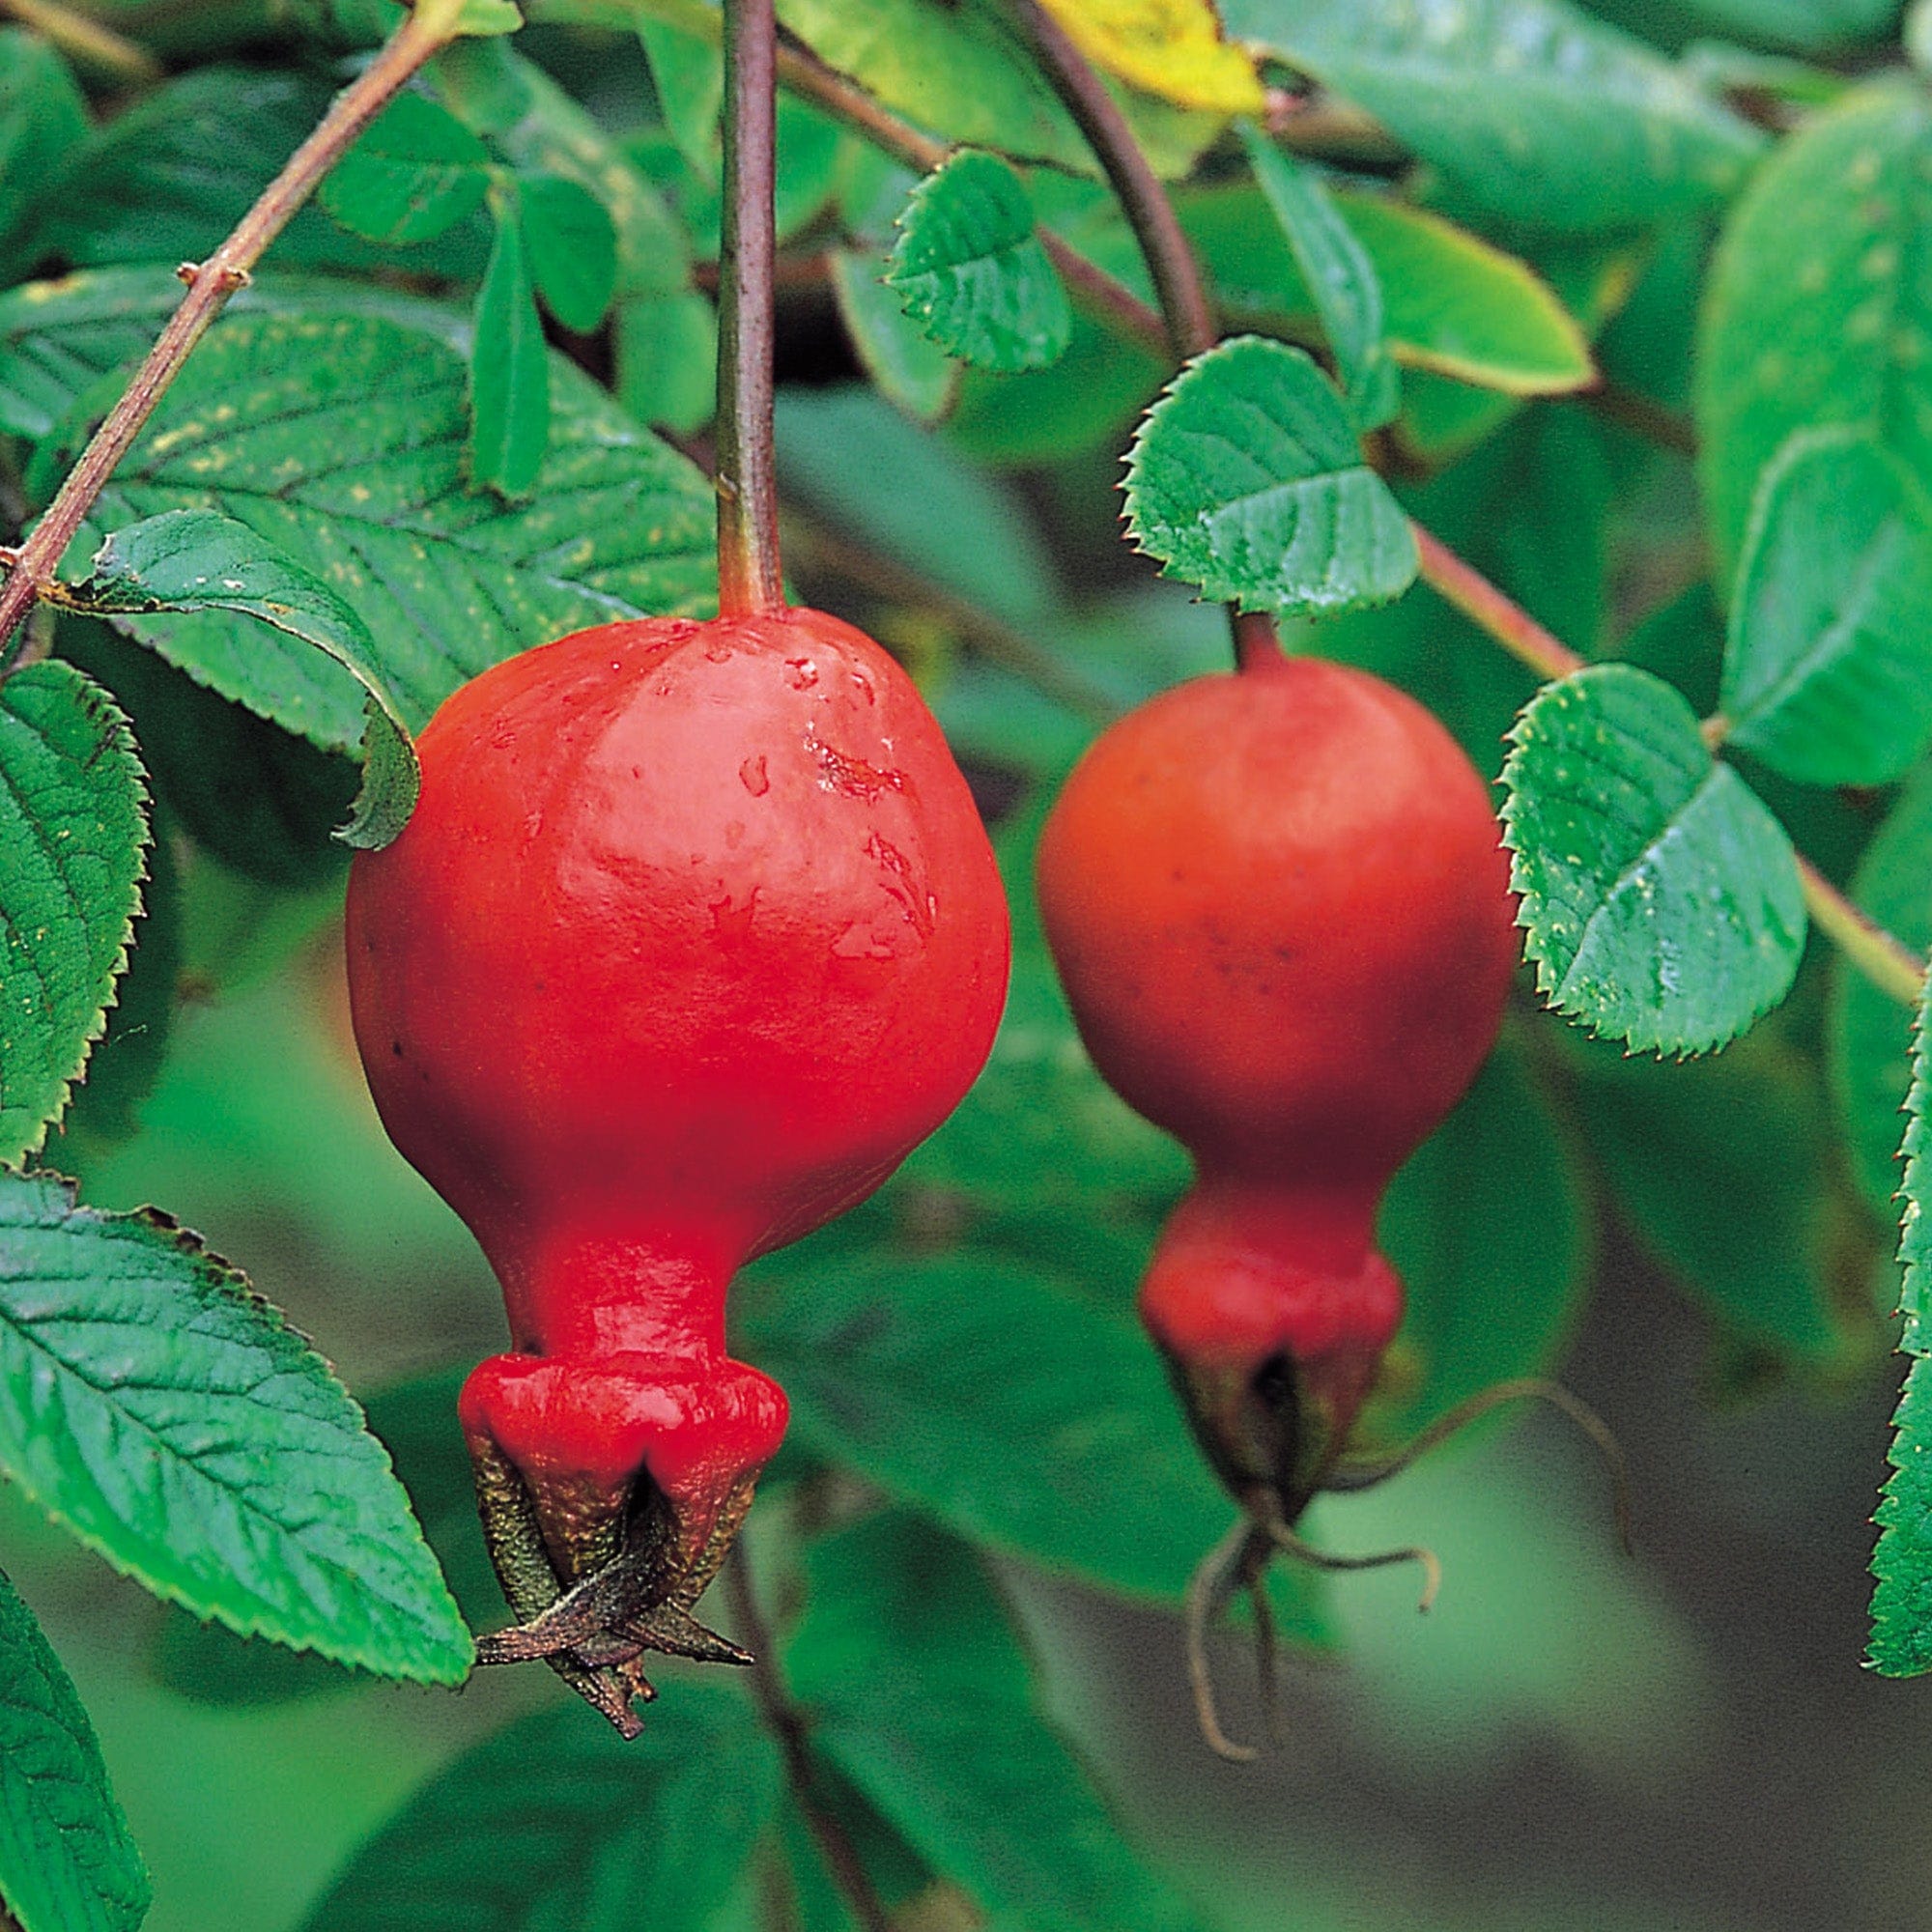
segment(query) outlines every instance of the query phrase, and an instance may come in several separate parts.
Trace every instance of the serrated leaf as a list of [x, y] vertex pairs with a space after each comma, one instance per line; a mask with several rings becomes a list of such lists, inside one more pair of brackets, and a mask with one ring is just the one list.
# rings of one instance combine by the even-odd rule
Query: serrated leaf
[[0, 1575], [0, 1897], [21, 1932], [133, 1932], [147, 1914], [152, 1883], [110, 1785], [98, 1740], [71, 1680], [33, 1616], [4, 1575]]
[[578, 182], [559, 175], [533, 172], [517, 176], [530, 272], [545, 304], [564, 327], [582, 334], [596, 329], [614, 295], [617, 273], [617, 240], [614, 225], [602, 201]]
[[1033, 207], [1016, 173], [996, 156], [969, 149], [955, 154], [915, 187], [900, 219], [885, 280], [899, 294], [907, 315], [948, 354], [983, 368], [1010, 373], [1049, 365], [1065, 351], [1071, 328], [1071, 311], [1064, 285], [1036, 234]]
[[[1021, 160], [1039, 160], [1090, 176], [1100, 174], [1093, 151], [1015, 35], [997, 0], [954, 0], [941, 8], [923, 0], [778, 0], [779, 21], [831, 66], [856, 80], [887, 106], [949, 140], [989, 148]], [[1223, 126], [1220, 116], [1179, 108], [1162, 99], [1117, 94], [1139, 144], [1158, 172], [1169, 179], [1183, 175]]]
[[960, 367], [909, 318], [899, 298], [886, 284], [887, 257], [863, 248], [842, 247], [831, 251], [833, 288], [846, 332], [869, 379], [882, 395], [919, 421], [933, 422], [945, 414], [957, 392]]
[[[1854, 1176], [1873, 1211], [1888, 1219], [1895, 1210], [1900, 1123], [1913, 1075], [1913, 1043], [1908, 1015], [1894, 999], [1841, 958], [1835, 958], [1827, 1031], [1830, 1072]], [[1904, 788], [1861, 858], [1849, 888], [1854, 902], [1880, 926], [1915, 950], [1932, 946], [1932, 766], [1922, 766]]]
[[[25, 228], [88, 133], [86, 103], [71, 71], [56, 48], [24, 27], [0, 28], [0, 245], [13, 260]], [[16, 271], [29, 264], [16, 261]]]
[[1144, 420], [1129, 455], [1125, 494], [1128, 529], [1139, 547], [1211, 598], [1286, 615], [1318, 615], [1388, 601], [1407, 587], [1419, 565], [1408, 523], [1380, 478], [1366, 465], [1342, 402], [1307, 355], [1281, 343], [1248, 335], [1226, 341], [1188, 363]]
[[1231, 37], [1255, 43], [1361, 106], [1464, 193], [1492, 213], [1539, 229], [1583, 231], [1653, 222], [1732, 192], [1764, 144], [1762, 135], [1640, 42], [1560, 0], [1410, 0], [1401, 7], [1364, 7], [1359, 0], [1224, 0], [1222, 14]]
[[1041, 0], [1087, 60], [1135, 86], [1184, 106], [1236, 115], [1260, 112], [1264, 95], [1249, 56], [1223, 40], [1211, 0]]
[[575, 1700], [522, 1719], [455, 1759], [362, 1847], [303, 1924], [303, 1932], [374, 1932], [375, 1926], [409, 1926], [414, 1932], [637, 1932], [639, 1927], [700, 1928], [724, 1906], [772, 1812], [780, 1784], [777, 1747], [759, 1726], [747, 1699], [714, 1684], [679, 1681], [653, 1707], [639, 1737], [627, 1742]]
[[1932, 501], [1897, 461], [1860, 431], [1829, 430], [1795, 432], [1764, 473], [1745, 544], [1732, 602], [1720, 698], [1730, 739], [1789, 779], [1815, 784], [1881, 784], [1896, 779], [1918, 757], [1932, 731]]
[[140, 898], [146, 831], [146, 785], [125, 718], [104, 692], [72, 666], [44, 660], [0, 682], [0, 1165], [12, 1165], [43, 1144], [47, 1124], [59, 1116], [102, 1029]]
[[489, 185], [489, 155], [482, 142], [450, 112], [419, 93], [399, 93], [325, 177], [318, 193], [322, 206], [342, 226], [371, 242], [395, 245], [429, 240], [468, 217], [482, 205]]
[[367, 695], [369, 722], [364, 740], [364, 781], [340, 838], [351, 846], [378, 849], [401, 834], [420, 788], [420, 770], [407, 727], [382, 672], [368, 629], [352, 608], [319, 578], [276, 552], [247, 526], [213, 510], [181, 510], [162, 513], [109, 534], [95, 554], [87, 579], [64, 587], [62, 602], [101, 616], [217, 609], [242, 612], [317, 647], [356, 679]]
[[[463, 473], [467, 327], [451, 310], [386, 292], [261, 277], [208, 334], [103, 495], [66, 566], [77, 573], [104, 528], [178, 507], [213, 508], [239, 519], [350, 602], [367, 625], [406, 722], [416, 730], [456, 685], [501, 657], [575, 629], [623, 616], [701, 611], [712, 600], [712, 495], [695, 468], [626, 418], [604, 393], [559, 357], [550, 365], [555, 420], [533, 501], [512, 508], [466, 488]], [[169, 274], [120, 270], [0, 295], [0, 418], [79, 410], [71, 429], [56, 428], [48, 446], [72, 447], [89, 419], [75, 396], [96, 367], [110, 370], [143, 351], [180, 295]], [[207, 684], [330, 751], [355, 748], [364, 728], [361, 688], [314, 651], [238, 614], [124, 616], [116, 624]]]
[[[923, 1258], [892, 1248], [854, 1252], [845, 1236], [763, 1261], [739, 1283], [737, 1314], [756, 1358], [787, 1387], [795, 1430], [809, 1445], [929, 1512], [977, 1544], [1139, 1599], [1177, 1605], [1201, 1555], [1226, 1530], [1229, 1507], [1200, 1462], [1150, 1348], [1128, 1315], [1126, 1280], [1117, 1309], [1101, 1308], [1040, 1264], [980, 1251]], [[1306, 1597], [1293, 1622], [1305, 1636], [1320, 1629]]]
[[1179, 1932], [1202, 1922], [1131, 1850], [1080, 1762], [1037, 1709], [1025, 1656], [979, 1561], [970, 1549], [904, 1513], [885, 1512], [813, 1546], [807, 1558], [808, 1606], [785, 1653], [794, 1693], [813, 1711], [812, 1745], [840, 1769], [937, 1871], [957, 1883], [997, 1924], [1026, 1925], [1030, 1932], [1093, 1932], [1095, 1927], [1133, 1927], [1135, 1932]]
[[1596, 665], [1545, 688], [1518, 720], [1501, 778], [1508, 794], [1503, 818], [1528, 955], [1536, 962], [1538, 989], [1552, 1007], [1638, 1050], [1695, 1054], [1724, 1044], [1783, 997], [1795, 974], [1806, 930], [1802, 894], [1791, 844], [1777, 822], [1730, 768], [1713, 760], [1686, 700], [1667, 685], [1630, 665]]
[[472, 481], [514, 502], [531, 495], [549, 444], [550, 390], [548, 359], [520, 214], [514, 198], [492, 196], [496, 232], [488, 269], [475, 306], [469, 366], [469, 471]]
[[1855, 90], [1780, 144], [1733, 211], [1712, 263], [1702, 314], [1695, 390], [1701, 477], [1716, 551], [1726, 569], [1739, 553], [1760, 476], [1793, 431], [1833, 423], [1865, 429], [1926, 488], [1932, 482], [1932, 295], [1920, 270], [1920, 239], [1932, 217], [1932, 103], [1918, 87], [1882, 82]]
[[76, 1205], [71, 1185], [47, 1176], [0, 1176], [0, 1467], [84, 1543], [156, 1594], [246, 1634], [259, 1634], [389, 1676], [432, 1683], [459, 1683], [469, 1670], [473, 1648], [383, 1450], [328, 1367], [231, 1265], [154, 1210], [115, 1215]]
[[1932, 1216], [1925, 1211], [1932, 1189], [1932, 1138], [1926, 1122], [1932, 1096], [1932, 980], [1928, 980], [1918, 1006], [1913, 1036], [1911, 1086], [1902, 1150], [1905, 1167], [1899, 1257], [1904, 1268], [1899, 1304], [1905, 1321], [1899, 1347], [1912, 1358], [1894, 1419], [1894, 1437], [1889, 1456], [1892, 1470], [1874, 1518], [1880, 1532], [1870, 1564], [1875, 1580], [1868, 1656], [1875, 1668], [1889, 1676], [1917, 1675], [1932, 1669]]
[[1396, 414], [1400, 402], [1399, 377], [1385, 342], [1383, 294], [1375, 265], [1318, 178], [1280, 151], [1250, 123], [1242, 123], [1241, 135], [1250, 167], [1292, 249], [1303, 282], [1312, 296], [1357, 427], [1364, 432], [1380, 426]]

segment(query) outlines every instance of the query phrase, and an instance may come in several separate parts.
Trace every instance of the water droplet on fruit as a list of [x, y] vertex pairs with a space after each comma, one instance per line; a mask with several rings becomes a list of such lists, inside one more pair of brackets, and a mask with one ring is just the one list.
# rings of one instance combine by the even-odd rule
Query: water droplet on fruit
[[746, 759], [739, 768], [739, 776], [747, 791], [755, 797], [765, 795], [770, 785], [765, 755], [759, 754]]
[[818, 681], [818, 672], [814, 662], [808, 658], [785, 660], [788, 680], [794, 689], [803, 690], [812, 688]]

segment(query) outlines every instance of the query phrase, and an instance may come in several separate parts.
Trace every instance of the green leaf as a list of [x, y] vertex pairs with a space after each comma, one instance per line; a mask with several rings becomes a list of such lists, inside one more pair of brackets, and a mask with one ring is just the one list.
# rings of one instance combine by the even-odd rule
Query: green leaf
[[[1440, 216], [1380, 195], [1336, 187], [1327, 197], [1359, 246], [1382, 295], [1387, 346], [1396, 362], [1516, 395], [1564, 393], [1588, 384], [1596, 375], [1584, 331], [1553, 291], [1529, 265]], [[1274, 321], [1301, 327], [1318, 318], [1315, 298], [1274, 213], [1259, 190], [1244, 184], [1227, 184], [1189, 192], [1178, 200], [1182, 225], [1204, 262], [1220, 306], [1251, 324]]]
[[[62, 55], [44, 40], [21, 27], [0, 28], [0, 244], [11, 261], [17, 256], [23, 233], [88, 132], [87, 105]], [[30, 265], [18, 260], [14, 272]]]
[[1932, 1179], [1932, 1141], [1928, 1141], [1927, 1114], [1932, 1105], [1932, 1050], [1928, 1050], [1928, 1030], [1932, 1030], [1932, 979], [1917, 1009], [1912, 1041], [1912, 1075], [1902, 1150], [1905, 1171], [1899, 1257], [1904, 1269], [1900, 1299], [1904, 1324], [1899, 1348], [1912, 1358], [1894, 1419], [1894, 1438], [1889, 1458], [1892, 1467], [1875, 1517], [1880, 1533], [1870, 1563], [1875, 1581], [1868, 1655], [1875, 1668], [1889, 1676], [1918, 1675], [1932, 1669], [1932, 1374], [1926, 1367], [1932, 1352], [1932, 1218], [1925, 1211]]
[[[1038, 160], [1092, 176], [1100, 172], [1090, 147], [1007, 23], [997, 0], [957, 0], [937, 8], [923, 0], [779, 0], [779, 20], [832, 67], [857, 80], [883, 104], [951, 141], [985, 147], [1023, 160]], [[1218, 116], [1179, 109], [1153, 98], [1116, 88], [1110, 83], [1144, 152], [1162, 175], [1182, 176], [1223, 124]]]
[[1413, 581], [1419, 562], [1407, 521], [1379, 477], [1366, 464], [1340, 400], [1305, 354], [1279, 343], [1249, 335], [1229, 340], [1190, 361], [1148, 414], [1130, 451], [1125, 490], [1127, 527], [1138, 546], [1213, 599], [1288, 615], [1322, 614], [1394, 599]]
[[0, 1897], [21, 1932], [135, 1932], [150, 1905], [153, 1886], [110, 1784], [98, 1740], [70, 1677], [9, 1579], [0, 1575]]
[[[924, 1509], [975, 1543], [1146, 1601], [1177, 1605], [1201, 1555], [1226, 1530], [1230, 1509], [1198, 1458], [1154, 1355], [1128, 1313], [1131, 1280], [1118, 1283], [1118, 1311], [1103, 1307], [1037, 1263], [972, 1251], [926, 1257], [889, 1248], [853, 1252], [850, 1234], [762, 1261], [739, 1282], [735, 1313], [753, 1355], [787, 1388], [795, 1427], [807, 1444]], [[1313, 1628], [1304, 1603], [1300, 1627]]]
[[1925, 748], [1932, 726], [1932, 501], [1896, 460], [1860, 432], [1831, 429], [1794, 433], [1762, 477], [1734, 591], [1720, 698], [1731, 740], [1787, 778], [1815, 784], [1880, 784], [1899, 778]]
[[1222, 16], [1230, 37], [1258, 43], [1364, 108], [1468, 197], [1492, 213], [1534, 228], [1580, 231], [1651, 223], [1732, 192], [1764, 144], [1763, 137], [1640, 42], [1559, 0], [1412, 0], [1403, 7], [1363, 7], [1358, 0], [1223, 0]]
[[1399, 375], [1386, 348], [1383, 296], [1375, 266], [1318, 177], [1287, 156], [1251, 124], [1243, 122], [1240, 133], [1251, 168], [1289, 242], [1303, 280], [1314, 301], [1358, 429], [1377, 429], [1393, 417], [1400, 406]]
[[612, 299], [617, 278], [617, 240], [614, 225], [602, 201], [578, 182], [557, 174], [519, 174], [518, 183], [530, 270], [545, 304], [565, 327], [585, 334], [597, 328]]
[[947, 354], [989, 370], [1010, 373], [1046, 366], [1063, 355], [1070, 337], [1071, 314], [1066, 293], [1036, 232], [1033, 208], [1017, 173], [998, 156], [970, 149], [956, 153], [915, 186], [903, 213], [885, 279], [900, 294], [906, 314]]
[[155, 1210], [116, 1215], [77, 1206], [71, 1185], [49, 1177], [0, 1176], [0, 1467], [89, 1547], [156, 1594], [230, 1626], [391, 1676], [432, 1683], [460, 1683], [472, 1661], [469, 1639], [379, 1443], [365, 1432], [361, 1413], [325, 1363], [235, 1269]]
[[1578, 1054], [1577, 1101], [1588, 1140], [1623, 1213], [1641, 1240], [1725, 1326], [1780, 1358], [1830, 1367], [1845, 1355], [1844, 1333], [1833, 1311], [1842, 1253], [1836, 1203], [1821, 1181], [1834, 1157], [1812, 1070], [1767, 1033], [1754, 1035], [1708, 1061], [1663, 1065], [1613, 1057], [1607, 1049]]
[[1932, 482], [1932, 289], [1920, 271], [1920, 238], [1932, 216], [1932, 103], [1918, 87], [1882, 82], [1855, 91], [1781, 143], [1734, 210], [1713, 261], [1705, 298], [1695, 393], [1702, 481], [1715, 547], [1725, 568], [1738, 555], [1761, 475], [1794, 431], [1833, 423], [1865, 430], [1925, 487]]
[[482, 206], [489, 185], [489, 155], [482, 142], [450, 112], [419, 93], [400, 93], [335, 164], [318, 190], [321, 204], [342, 226], [371, 242], [394, 245], [429, 240], [462, 221]]
[[1026, 1659], [980, 1563], [965, 1547], [906, 1515], [888, 1511], [813, 1546], [807, 1558], [808, 1608], [786, 1650], [794, 1694], [813, 1710], [812, 1746], [837, 1765], [938, 1872], [957, 1883], [997, 1925], [1024, 1925], [1032, 1932], [1093, 1932], [1095, 1927], [1133, 1927], [1135, 1932], [1179, 1932], [1202, 1921], [1152, 1876], [1125, 1840], [1078, 1759], [1039, 1713]]
[[1909, 1677], [1932, 1671], [1932, 1357], [1910, 1355], [1905, 1379], [1893, 1419], [1893, 1439], [1887, 1456], [1891, 1468], [1873, 1520], [1880, 1531], [1869, 1563], [1874, 1579], [1867, 1655], [1873, 1667], [1885, 1677]]
[[1552, 1007], [1638, 1050], [1692, 1054], [1722, 1045], [1783, 998], [1796, 971], [1805, 930], [1802, 893], [1791, 845], [1778, 823], [1730, 768], [1713, 760], [1687, 702], [1667, 685], [1632, 666], [1605, 663], [1545, 687], [1518, 721], [1501, 779], [1509, 795], [1502, 813], [1528, 955], [1536, 962], [1538, 989]]
[[625, 409], [639, 421], [688, 436], [711, 421], [716, 411], [717, 324], [712, 304], [703, 295], [688, 293], [660, 297], [639, 297], [619, 301], [615, 324], [616, 394]]
[[664, 122], [692, 168], [715, 178], [720, 170], [720, 119], [724, 98], [724, 71], [720, 43], [649, 15], [639, 14], [636, 27], [645, 51]]
[[1378, 1240], [1403, 1278], [1408, 1296], [1396, 1360], [1416, 1362], [1421, 1386], [1390, 1415], [1376, 1415], [1379, 1435], [1405, 1440], [1461, 1401], [1505, 1378], [1549, 1374], [1580, 1312], [1592, 1256], [1591, 1228], [1577, 1148], [1507, 1033], [1464, 1099], [1398, 1174], [1384, 1201], [1378, 1223]]
[[399, 835], [415, 803], [421, 775], [410, 735], [377, 660], [374, 642], [358, 614], [322, 580], [274, 550], [247, 526], [213, 510], [181, 510], [162, 513], [109, 534], [95, 554], [86, 580], [64, 587], [63, 601], [87, 611], [106, 615], [219, 609], [246, 614], [315, 646], [357, 679], [368, 697], [364, 781], [340, 838], [353, 847], [381, 848]]
[[[1913, 1046], [1909, 1017], [1893, 997], [1877, 987], [1842, 957], [1835, 957], [1827, 1036], [1831, 1078], [1855, 1179], [1873, 1210], [1889, 1220], [1896, 1208], [1900, 1122], [1913, 1074]], [[1912, 777], [1865, 851], [1851, 881], [1851, 897], [1876, 923], [1918, 952], [1932, 946], [1932, 766], [1923, 766]]]
[[465, 36], [497, 36], [516, 32], [525, 24], [521, 8], [510, 0], [464, 0], [457, 14], [456, 31]]
[[[209, 333], [108, 487], [67, 565], [77, 571], [103, 529], [175, 508], [210, 508], [237, 518], [348, 601], [366, 623], [405, 721], [416, 730], [457, 684], [514, 651], [613, 617], [702, 611], [712, 600], [712, 493], [694, 468], [622, 415], [608, 396], [559, 357], [550, 365], [555, 421], [534, 501], [512, 508], [463, 487], [466, 326], [450, 310], [391, 294], [307, 282], [290, 288], [261, 277]], [[75, 412], [71, 429], [56, 429], [48, 447], [71, 447], [90, 418], [75, 390], [143, 351], [180, 294], [167, 273], [114, 271], [0, 295], [0, 419]], [[314, 650], [238, 613], [124, 616], [116, 624], [207, 684], [328, 750], [355, 748], [365, 726], [361, 688]]]
[[725, 1904], [773, 1810], [779, 1788], [779, 1754], [744, 1698], [715, 1684], [678, 1680], [651, 1710], [641, 1735], [629, 1743], [575, 1699], [522, 1719], [455, 1759], [358, 1851], [303, 1924], [303, 1932], [372, 1932], [376, 1926], [409, 1926], [412, 1932], [636, 1932], [643, 1926], [696, 1932]]
[[[78, 149], [45, 201], [36, 241], [72, 267], [201, 260], [227, 236], [329, 106], [335, 89], [321, 72], [216, 66], [195, 69], [152, 90], [94, 131]], [[301, 208], [275, 242], [272, 259], [278, 268], [397, 269], [472, 278], [480, 271], [488, 238], [481, 218], [471, 218], [428, 242], [413, 244], [406, 263], [398, 263], [393, 245], [370, 242], [336, 222], [317, 205]]]
[[547, 353], [530, 274], [521, 216], [515, 198], [491, 196], [496, 234], [486, 276], [477, 298], [469, 368], [470, 435], [468, 465], [471, 480], [512, 501], [527, 498], [532, 493], [548, 448], [550, 429], [550, 383]]
[[880, 393], [918, 421], [931, 422], [945, 415], [957, 394], [960, 367], [915, 324], [886, 282], [887, 257], [869, 250], [844, 246], [831, 252], [833, 287], [846, 332], [865, 371]]
[[140, 901], [147, 791], [126, 719], [101, 689], [71, 666], [48, 660], [26, 668], [0, 683], [0, 1165], [11, 1165], [42, 1146], [48, 1123], [59, 1116], [103, 1028]]

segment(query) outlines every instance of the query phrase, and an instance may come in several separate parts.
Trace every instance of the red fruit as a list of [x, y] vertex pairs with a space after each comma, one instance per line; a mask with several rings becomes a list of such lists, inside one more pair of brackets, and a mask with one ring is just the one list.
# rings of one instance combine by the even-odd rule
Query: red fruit
[[1485, 782], [1429, 712], [1376, 677], [1321, 659], [1275, 656], [1236, 674], [1201, 678], [1160, 696], [1104, 732], [1075, 769], [1042, 831], [1037, 879], [1044, 925], [1084, 1040], [1105, 1078], [1139, 1113], [1182, 1140], [1197, 1159], [1197, 1181], [1168, 1222], [1141, 1293], [1142, 1317], [1168, 1358], [1204, 1447], [1234, 1494], [1292, 1523], [1341, 1450], [1401, 1317], [1402, 1284], [1374, 1244], [1378, 1205], [1396, 1168], [1455, 1104], [1493, 1041], [1519, 946], [1499, 833]]
[[348, 958], [355, 1027], [375, 1101], [395, 1143], [472, 1229], [502, 1284], [515, 1350], [475, 1369], [460, 1401], [499, 1570], [526, 1625], [483, 1655], [547, 1655], [607, 1711], [648, 1688], [633, 1662], [641, 1647], [734, 1655], [685, 1614], [723, 1556], [787, 1415], [777, 1384], [725, 1353], [724, 1293], [744, 1261], [804, 1235], [868, 1195], [961, 1098], [988, 1054], [1005, 995], [1009, 942], [1003, 892], [977, 810], [937, 726], [905, 674], [862, 633], [822, 612], [788, 611], [708, 622], [648, 619], [590, 629], [497, 665], [454, 694], [421, 736], [421, 801], [399, 840], [355, 861], [348, 898]]

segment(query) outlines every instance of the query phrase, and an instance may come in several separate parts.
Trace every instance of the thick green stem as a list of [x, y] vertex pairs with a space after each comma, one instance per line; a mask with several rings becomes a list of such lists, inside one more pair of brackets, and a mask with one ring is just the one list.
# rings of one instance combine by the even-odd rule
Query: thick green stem
[[773, 432], [775, 103], [776, 32], [772, 0], [724, 0], [725, 113], [724, 134], [723, 220], [720, 270], [718, 418], [716, 435], [719, 602], [721, 615], [761, 615], [783, 608]]

